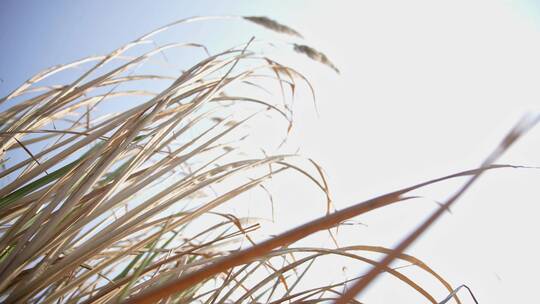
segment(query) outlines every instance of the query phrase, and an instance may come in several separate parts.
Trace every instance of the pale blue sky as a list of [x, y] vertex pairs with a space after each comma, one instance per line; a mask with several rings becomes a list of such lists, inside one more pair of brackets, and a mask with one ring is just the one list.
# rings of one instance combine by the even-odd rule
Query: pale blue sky
[[[2, 0], [0, 4], [0, 44], [2, 48], [2, 56], [0, 56], [0, 76], [4, 81], [0, 87], [0, 95], [4, 95], [8, 90], [12, 89], [33, 74], [52, 65], [67, 62], [91, 55], [106, 53], [135, 38], [160, 26], [182, 18], [200, 15], [268, 15], [277, 16], [282, 20], [287, 20], [302, 7], [306, 6], [305, 2], [290, 3], [286, 5], [273, 1], [182, 1], [174, 0], [152, 1], [136, 1], [122, 0], [118, 1], [96, 0], [71, 1], [65, 0], [42, 1], [14, 0]], [[211, 38], [220, 41], [227, 41], [226, 35], [233, 35], [234, 31], [225, 33], [218, 28], [213, 28], [216, 34]], [[193, 37], [179, 37], [179, 39], [188, 40]]]

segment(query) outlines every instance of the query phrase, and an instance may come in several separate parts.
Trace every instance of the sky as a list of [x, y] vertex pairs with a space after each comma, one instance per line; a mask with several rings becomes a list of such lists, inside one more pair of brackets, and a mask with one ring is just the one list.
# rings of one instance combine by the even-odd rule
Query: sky
[[[303, 34], [307, 43], [326, 53], [341, 71], [339, 75], [306, 59], [296, 57], [288, 59], [307, 75], [317, 91], [319, 117], [309, 102], [297, 104], [296, 122], [289, 145], [321, 163], [328, 175], [335, 203], [338, 208], [414, 183], [478, 166], [519, 118], [529, 110], [538, 114], [540, 63], [540, 3], [535, 1], [470, 0], [440, 1], [157, 1], [5, 1], [0, 2], [0, 44], [2, 48], [0, 59], [0, 95], [4, 95], [35, 73], [47, 67], [95, 54], [103, 54], [159, 26], [181, 18], [197, 15], [265, 15], [291, 26]], [[535, 302], [539, 249], [537, 233], [540, 229], [539, 212], [540, 174], [533, 169], [505, 170], [488, 173], [431, 229], [407, 252], [421, 259], [455, 285], [468, 284], [481, 303]], [[442, 201], [465, 181], [459, 180], [419, 191], [426, 199], [385, 209], [358, 219], [363, 225], [341, 232], [342, 241], [392, 247], [437, 207], [436, 201]], [[252, 33], [264, 37], [264, 31], [257, 28], [247, 31], [244, 23], [215, 23], [190, 27], [179, 33], [178, 40], [203, 40], [211, 37], [214, 51], [247, 40]], [[322, 197], [298, 190], [279, 194], [277, 215], [283, 228], [316, 215], [307, 211], [309, 204], [321, 204]], [[395, 280], [383, 275], [362, 298], [367, 303], [422, 303], [423, 299]], [[540, 132], [537, 127], [501, 158], [500, 163], [539, 166]], [[352, 277], [366, 269], [350, 263], [345, 272]], [[465, 295], [463, 303], [473, 303]], [[163, 41], [177, 38], [166, 36]]]

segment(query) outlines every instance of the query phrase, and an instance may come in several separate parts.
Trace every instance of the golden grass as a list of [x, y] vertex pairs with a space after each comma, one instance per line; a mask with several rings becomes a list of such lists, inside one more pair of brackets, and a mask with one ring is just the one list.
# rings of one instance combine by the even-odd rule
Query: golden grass
[[[286, 101], [276, 102], [245, 95], [234, 85], [241, 84], [265, 89], [264, 79], [277, 82], [284, 96], [284, 87], [308, 80], [299, 72], [251, 50], [252, 40], [241, 46], [204, 58], [176, 77], [137, 74], [137, 67], [170, 48], [205, 48], [200, 44], [172, 43], [129, 58], [125, 53], [152, 43], [151, 37], [171, 27], [191, 22], [216, 18], [241, 19], [293, 37], [302, 37], [294, 30], [265, 17], [221, 16], [183, 19], [149, 33], [104, 56], [89, 57], [69, 64], [56, 66], [41, 72], [0, 100], [6, 108], [0, 115], [3, 169], [0, 173], [5, 185], [0, 189], [0, 296], [5, 303], [132, 303], [319, 302], [334, 300], [340, 303], [360, 303], [353, 298], [383, 271], [415, 289], [431, 303], [437, 303], [435, 296], [400, 271], [389, 267], [390, 262], [398, 258], [432, 275], [454, 300], [460, 303], [451, 284], [421, 261], [404, 253], [408, 246], [439, 218], [484, 171], [513, 166], [492, 164], [496, 158], [538, 119], [527, 120], [512, 131], [494, 153], [480, 167], [394, 191], [338, 211], [332, 209], [327, 183], [320, 167], [310, 159], [311, 169], [295, 164], [298, 155], [273, 155], [260, 158], [243, 156], [235, 152], [244, 138], [238, 128], [262, 113], [274, 113], [285, 120], [287, 131], [292, 127], [292, 107]], [[394, 249], [361, 245], [331, 248], [297, 247], [296, 242], [316, 232], [337, 227], [346, 220], [385, 206], [414, 198], [409, 192], [438, 182], [468, 175], [470, 180], [402, 243]], [[248, 236], [260, 226], [235, 216], [217, 212], [217, 208], [254, 189], [264, 187], [265, 182], [291, 169], [303, 173], [327, 198], [327, 215], [261, 242], [255, 242]], [[366, 276], [316, 288], [301, 289], [299, 282], [309, 276], [308, 271], [317, 258], [326, 255], [348, 258], [374, 266]], [[112, 99], [122, 97], [141, 98], [122, 112], [96, 117], [94, 113]], [[69, 83], [51, 86], [37, 86], [40, 82], [73, 67], [85, 68], [83, 74]], [[303, 44], [290, 43], [294, 50], [339, 71], [323, 53]], [[122, 90], [121, 85], [136, 84], [140, 81], [166, 83], [166, 88], [156, 94], [145, 90]], [[235, 121], [230, 115], [232, 106], [242, 110], [243, 118]], [[381, 262], [365, 257], [363, 253], [377, 253], [386, 256]], [[194, 222], [205, 223], [202, 230], [189, 230]], [[229, 247], [242, 241], [252, 242], [250, 246]], [[25, 157], [8, 160], [14, 152]], [[345, 284], [353, 285], [343, 292]]]

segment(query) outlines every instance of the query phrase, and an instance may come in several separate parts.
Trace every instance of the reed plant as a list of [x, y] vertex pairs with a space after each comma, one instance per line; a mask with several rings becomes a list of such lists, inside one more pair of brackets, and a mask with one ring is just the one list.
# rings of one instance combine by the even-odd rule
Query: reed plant
[[[151, 38], [170, 28], [214, 18], [236, 19], [288, 36], [290, 49], [339, 71], [326, 55], [303, 43], [298, 32], [269, 18], [224, 16], [183, 19], [153, 31], [105, 55], [85, 58], [68, 64], [55, 66], [34, 76], [0, 100], [0, 143], [2, 160], [0, 202], [0, 296], [5, 303], [267, 303], [316, 302], [360, 303], [354, 298], [380, 273], [385, 272], [417, 291], [430, 303], [438, 303], [436, 297], [398, 269], [389, 267], [392, 260], [401, 260], [431, 275], [450, 296], [445, 301], [459, 301], [453, 286], [423, 262], [405, 253], [407, 247], [438, 219], [484, 171], [511, 166], [494, 164], [497, 157], [537, 121], [537, 117], [524, 119], [508, 134], [490, 157], [477, 168], [400, 189], [340, 210], [334, 209], [323, 170], [316, 162], [293, 154], [256, 155], [242, 152], [246, 138], [243, 126], [266, 114], [283, 123], [283, 139], [294, 123], [292, 99], [284, 97], [301, 83], [311, 86], [303, 74], [255, 50], [256, 39], [212, 55], [199, 43], [177, 43], [155, 46]], [[468, 177], [466, 184], [395, 248], [362, 245], [318, 247], [299, 246], [297, 242], [317, 232], [326, 231], [331, 238], [342, 223], [367, 212], [415, 198], [412, 191], [455, 177]], [[319, 218], [277, 235], [259, 241], [250, 236], [261, 224], [253, 219], [219, 211], [221, 206], [235, 204], [246, 192], [267, 191], [264, 184], [288, 171], [295, 171], [312, 183], [314, 191], [320, 191], [327, 201], [326, 212]], [[301, 282], [310, 276], [309, 270], [322, 256], [333, 256], [373, 266], [367, 275], [307, 289]], [[139, 67], [175, 48], [197, 48], [206, 53], [205, 57], [174, 76], [139, 73]], [[249, 93], [271, 87], [275, 84], [283, 97], [265, 100]], [[54, 83], [56, 76], [74, 69], [81, 72], [64, 83]], [[382, 255], [381, 262], [369, 257], [373, 253]], [[157, 93], [146, 88], [160, 88]]]

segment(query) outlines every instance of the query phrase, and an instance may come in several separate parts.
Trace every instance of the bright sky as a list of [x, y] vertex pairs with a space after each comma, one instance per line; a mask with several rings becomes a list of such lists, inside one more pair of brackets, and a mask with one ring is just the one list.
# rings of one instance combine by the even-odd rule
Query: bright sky
[[[301, 146], [301, 153], [317, 160], [327, 171], [336, 206], [341, 207], [407, 185], [477, 166], [525, 111], [538, 111], [540, 68], [540, 6], [533, 1], [472, 0], [436, 1], [260, 1], [162, 1], [158, 2], [102, 1], [77, 1], [35, 2], [3, 1], [0, 5], [0, 44], [3, 50], [0, 59], [0, 95], [4, 95], [31, 75], [43, 68], [89, 55], [104, 53], [154, 28], [174, 20], [193, 15], [265, 15], [289, 25], [305, 35], [307, 43], [325, 52], [343, 72], [339, 77], [326, 68], [294, 56], [294, 62], [311, 80], [317, 91], [320, 119], [316, 116], [310, 103], [297, 103], [297, 123], [290, 146]], [[486, 174], [456, 206], [407, 252], [421, 259], [455, 285], [468, 284], [481, 303], [535, 303], [540, 247], [538, 241], [539, 222], [540, 174], [537, 170], [501, 170]], [[385, 209], [357, 219], [368, 226], [356, 226], [342, 232], [341, 239], [346, 243], [393, 246], [438, 206], [432, 200], [442, 201], [464, 181], [457, 181], [417, 192], [429, 198]], [[309, 204], [322, 204], [321, 196], [299, 191], [278, 194], [277, 205], [283, 227], [298, 224], [302, 217], [309, 218]], [[361, 298], [367, 303], [421, 303], [424, 299], [394, 279], [383, 277]], [[537, 127], [513, 147], [499, 163], [539, 166], [540, 131]], [[214, 46], [229, 46], [246, 40], [245, 26], [232, 24], [230, 28], [203, 27], [192, 35], [223, 37]], [[346, 274], [351, 277], [360, 274], [365, 268], [348, 263]], [[444, 290], [435, 293], [444, 299]], [[473, 303], [464, 295], [465, 303]]]
[[[305, 24], [307, 40], [313, 39], [329, 53], [343, 72], [341, 78], [322, 80], [321, 104], [322, 122], [307, 126], [303, 133], [312, 134], [302, 145], [328, 169], [337, 202], [351, 202], [418, 181], [478, 165], [511, 126], [527, 110], [538, 110], [540, 65], [540, 9], [523, 1], [414, 1], [357, 1], [332, 10], [323, 2], [317, 9], [320, 13]], [[540, 226], [538, 219], [539, 172], [506, 170], [487, 174], [453, 209], [453, 215], [447, 215], [409, 252], [423, 260], [455, 284], [465, 283], [471, 287], [481, 303], [535, 303], [535, 275], [540, 269], [537, 258], [540, 254], [537, 236]], [[388, 209], [359, 220], [370, 225], [360, 239], [375, 243], [395, 244], [436, 206], [427, 202], [413, 208], [407, 206]], [[500, 162], [538, 166], [539, 139], [540, 131], [536, 130], [523, 139]], [[377, 303], [410, 303], [403, 300], [404, 292], [396, 295], [382, 282], [365, 297]], [[439, 191], [419, 191], [440, 201], [456, 187], [441, 187]], [[420, 299], [409, 302], [419, 303]]]

